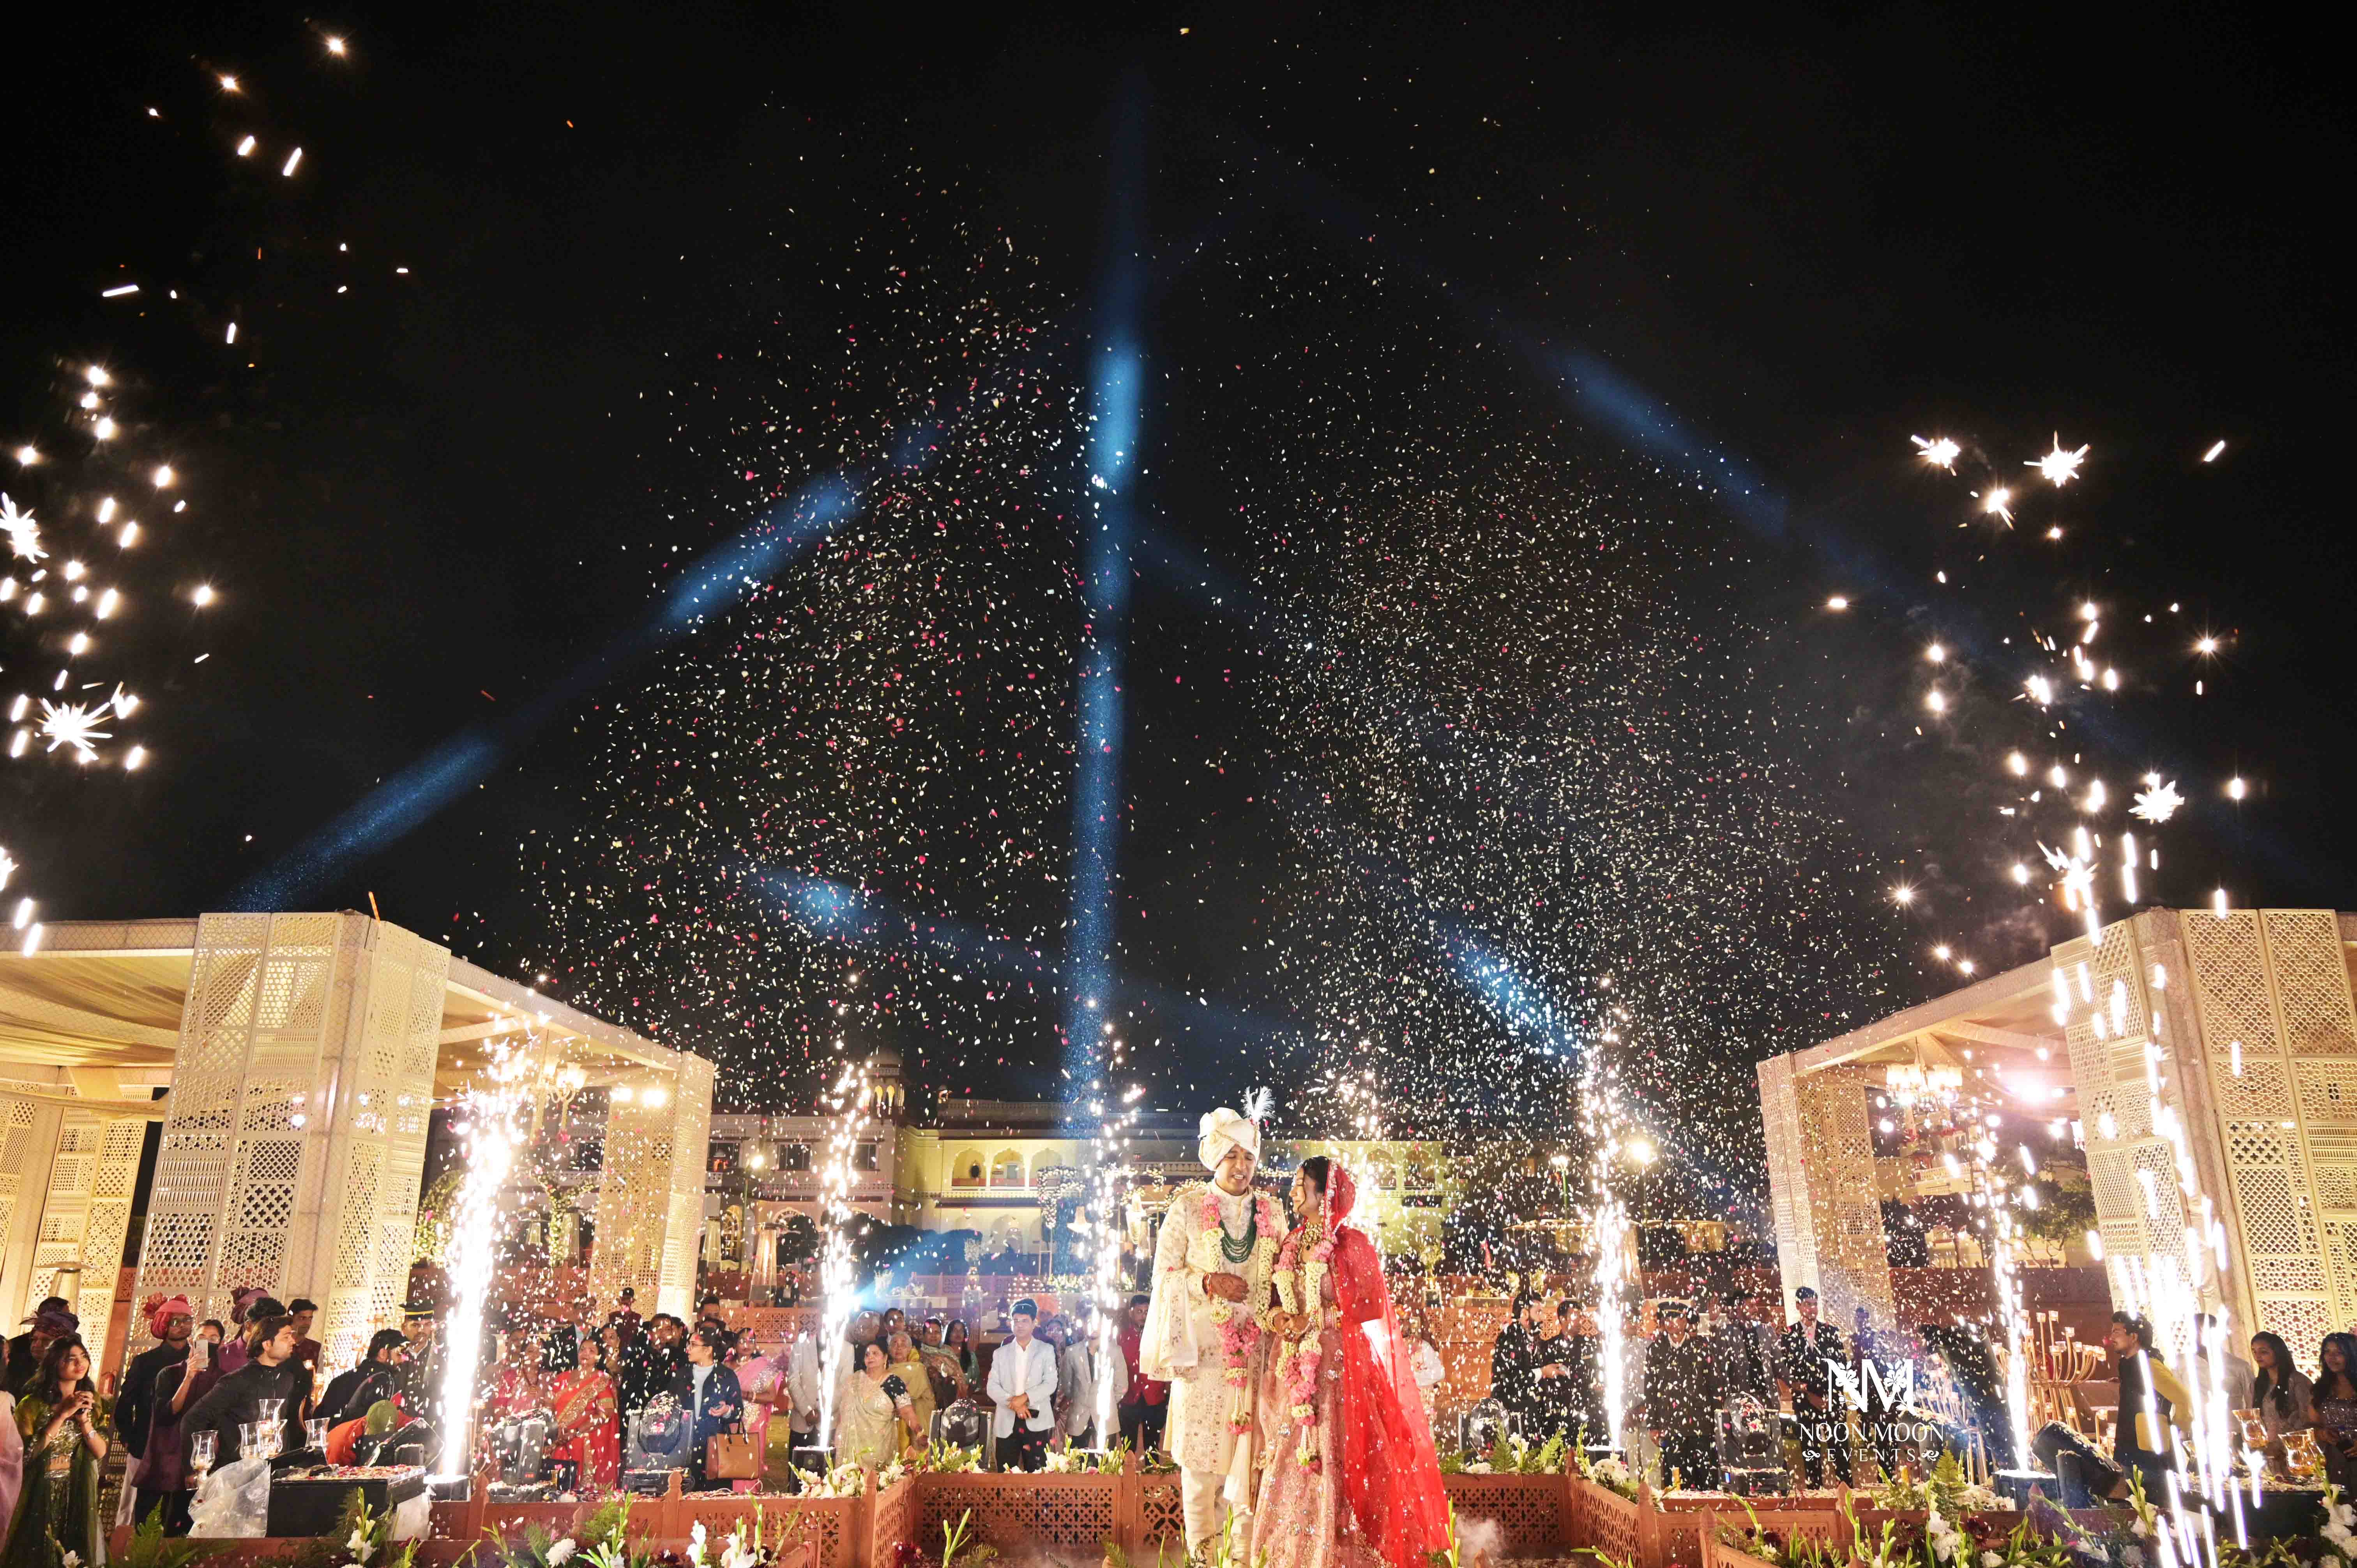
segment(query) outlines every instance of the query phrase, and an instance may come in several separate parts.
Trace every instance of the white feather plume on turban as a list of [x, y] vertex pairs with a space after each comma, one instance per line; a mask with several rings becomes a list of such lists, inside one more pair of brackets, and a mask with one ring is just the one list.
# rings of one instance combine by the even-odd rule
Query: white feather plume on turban
[[1199, 1158], [1206, 1168], [1215, 1170], [1230, 1146], [1241, 1146], [1252, 1155], [1256, 1163], [1260, 1149], [1260, 1130], [1256, 1122], [1230, 1109], [1221, 1108], [1204, 1114], [1199, 1122]]

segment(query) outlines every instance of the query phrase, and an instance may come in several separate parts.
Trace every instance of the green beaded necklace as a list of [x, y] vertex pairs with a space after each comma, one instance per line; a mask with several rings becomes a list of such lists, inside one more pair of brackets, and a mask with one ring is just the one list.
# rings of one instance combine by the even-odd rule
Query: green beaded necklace
[[1242, 1240], [1231, 1240], [1222, 1225], [1218, 1228], [1222, 1258], [1230, 1263], [1242, 1264], [1251, 1259], [1258, 1240], [1258, 1211], [1256, 1200], [1248, 1193], [1247, 1197], [1248, 1227]]

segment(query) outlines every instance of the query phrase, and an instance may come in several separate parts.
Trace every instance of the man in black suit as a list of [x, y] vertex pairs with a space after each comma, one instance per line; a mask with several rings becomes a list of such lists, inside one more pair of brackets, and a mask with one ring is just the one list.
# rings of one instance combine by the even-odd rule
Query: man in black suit
[[1850, 1355], [1837, 1328], [1820, 1320], [1818, 1294], [1812, 1287], [1803, 1286], [1795, 1291], [1796, 1322], [1787, 1328], [1778, 1343], [1777, 1375], [1781, 1391], [1790, 1396], [1802, 1435], [1803, 1463], [1810, 1487], [1823, 1487], [1827, 1454], [1842, 1485], [1852, 1485], [1846, 1412], [1832, 1397], [1840, 1380], [1829, 1374], [1828, 1367], [1838, 1367], [1845, 1375], [1850, 1370]]

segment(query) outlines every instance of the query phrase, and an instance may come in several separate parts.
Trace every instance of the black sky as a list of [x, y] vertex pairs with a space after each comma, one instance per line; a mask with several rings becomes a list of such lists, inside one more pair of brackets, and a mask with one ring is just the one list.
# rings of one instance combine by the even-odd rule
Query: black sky
[[[712, 293], [756, 263], [799, 148], [953, 180], [1083, 299], [1098, 256], [1108, 105], [1125, 70], [1151, 83], [1157, 243], [1210, 221], [1221, 166], [1254, 167], [1293, 219], [1366, 218], [1385, 253], [1555, 344], [1591, 351], [1770, 482], [1790, 511], [1742, 609], [1793, 627], [1792, 672], [1828, 711], [1885, 712], [1892, 680], [1808, 621], [1827, 591], [1860, 589], [1862, 562], [1916, 584], [1943, 558], [1901, 461], [1908, 435], [1939, 425], [2025, 454], [2059, 428], [2108, 472], [2100, 545], [2053, 556], [2074, 590], [2175, 594], [2234, 643], [2218, 702], [2144, 713], [2156, 765], [2242, 768], [2257, 792], [2240, 829], [2189, 846], [2247, 902], [2348, 905], [2357, 843], [2338, 799], [2353, 757], [2342, 674], [2352, 562], [2344, 496], [2352, 336], [2336, 218], [2352, 149], [2334, 62], [2289, 20], [2183, 6], [2112, 16], [1957, 6], [1746, 7], [1723, 19], [1671, 8], [1244, 6], [1124, 24], [1119, 7], [1085, 15], [842, 6], [401, 8], [317, 18], [267, 9], [84, 8], [15, 73], [0, 435], [41, 426], [68, 366], [93, 355], [131, 368], [130, 394], [184, 455], [197, 516], [176, 547], [227, 595], [210, 659], [158, 689], [157, 768], [102, 787], [0, 774], [10, 841], [58, 918], [158, 915], [210, 908], [328, 818], [453, 732], [511, 713], [644, 612], [644, 562], [614, 546], [662, 541], [677, 496], [692, 487], [639, 396], [716, 345]], [[494, 968], [533, 955], [496, 950], [521, 884], [507, 846], [522, 826], [561, 826], [561, 779], [528, 755], [328, 892], [444, 940], [489, 933]], [[1953, 823], [1922, 822], [1919, 793], [1937, 757], [1867, 746], [1824, 779], [1893, 864], [1958, 855]], [[317, 170], [299, 189], [221, 156], [221, 137], [255, 113], [210, 85], [234, 70]], [[203, 296], [202, 328], [99, 306], [97, 288], [124, 266]], [[1890, 627], [1939, 621], [1928, 593], [1865, 606]], [[352, 63], [323, 70], [318, 28], [350, 34]], [[241, 352], [218, 344], [218, 320], [243, 312]]]

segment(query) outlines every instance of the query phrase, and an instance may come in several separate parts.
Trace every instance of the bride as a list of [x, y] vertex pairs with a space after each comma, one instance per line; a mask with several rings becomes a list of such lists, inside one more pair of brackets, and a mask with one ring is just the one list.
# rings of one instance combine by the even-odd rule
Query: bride
[[1282, 1246], [1275, 1269], [1277, 1306], [1270, 1317], [1278, 1348], [1264, 1373], [1262, 1478], [1246, 1562], [1273, 1568], [1426, 1568], [1427, 1553], [1448, 1550], [1448, 1506], [1406, 1342], [1397, 1326], [1376, 1250], [1360, 1229], [1346, 1226], [1356, 1187], [1347, 1171], [1320, 1155], [1303, 1161], [1291, 1192], [1297, 1223]]

